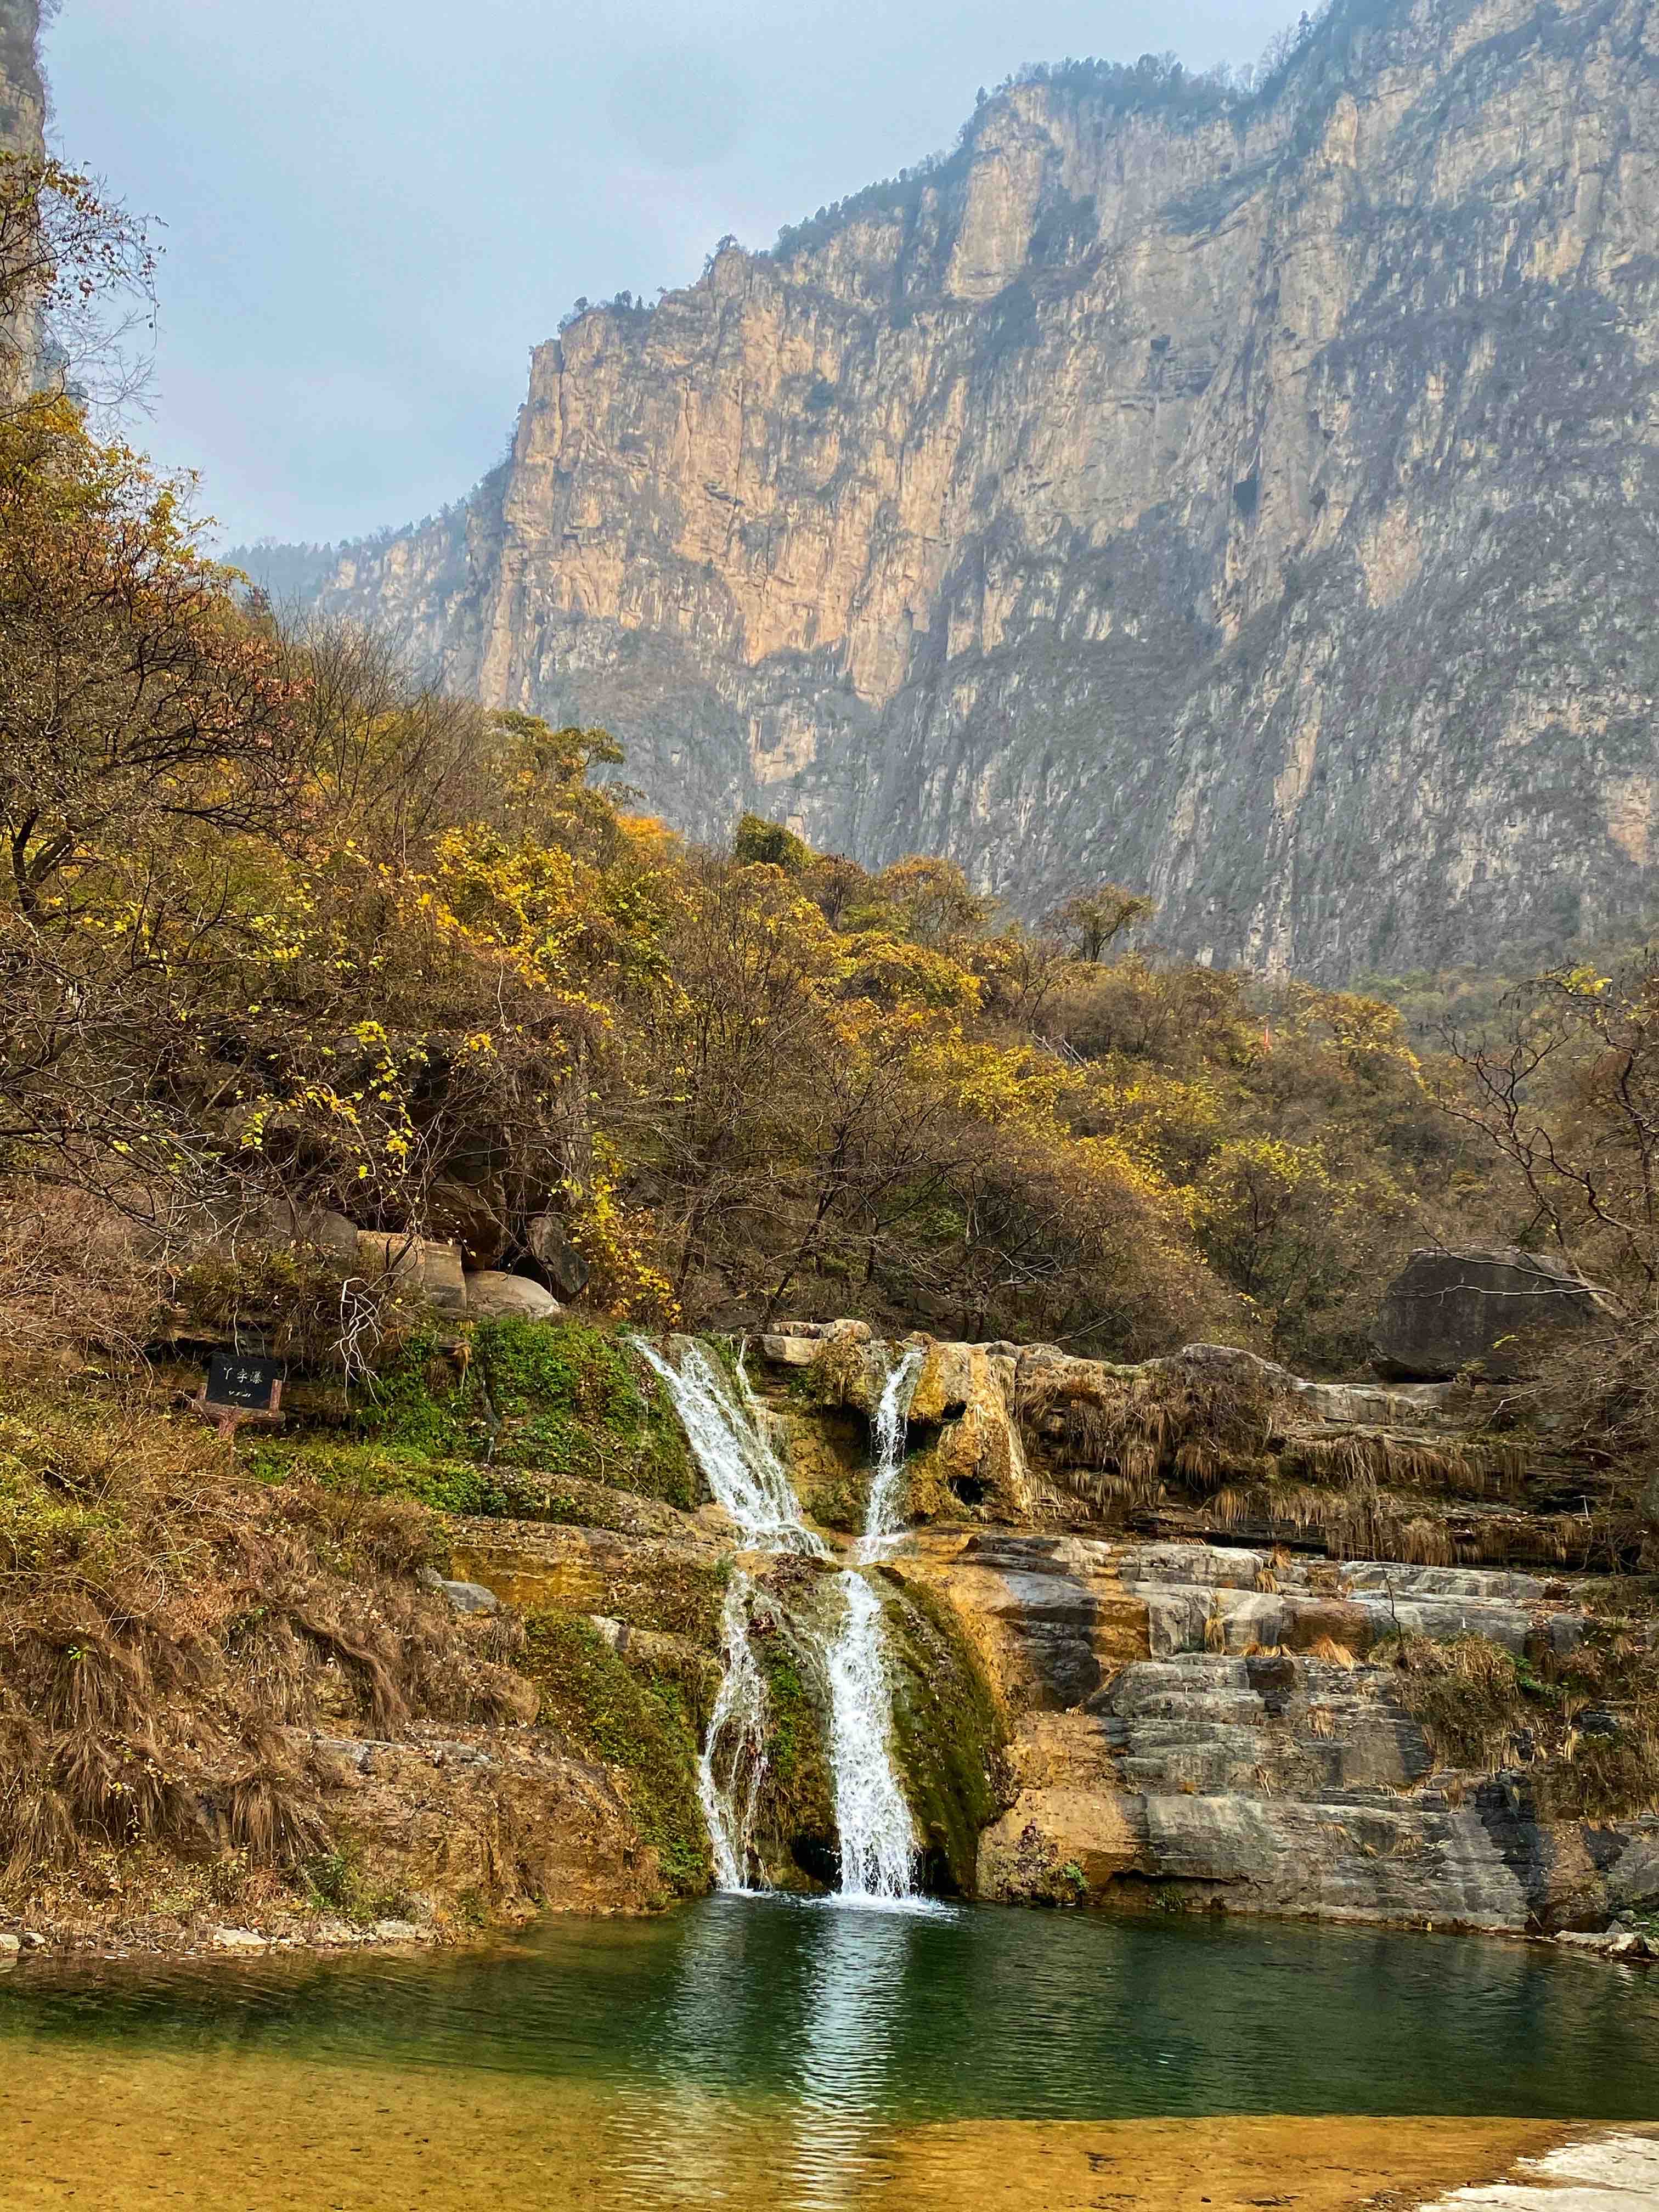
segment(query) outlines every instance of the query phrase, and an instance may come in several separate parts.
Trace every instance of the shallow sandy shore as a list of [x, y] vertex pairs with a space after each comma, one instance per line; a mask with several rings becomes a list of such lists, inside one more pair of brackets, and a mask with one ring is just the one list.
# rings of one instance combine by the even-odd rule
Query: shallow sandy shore
[[112, 2212], [179, 2203], [199, 2212], [383, 2212], [533, 2204], [542, 2212], [719, 2206], [720, 2212], [873, 2207], [890, 2212], [1406, 2212], [1461, 2185], [1496, 2183], [1521, 2160], [1620, 2131], [1500, 2119], [1226, 2118], [1101, 2123], [973, 2122], [894, 2129], [774, 2103], [742, 2107], [684, 2088], [667, 2091], [643, 2120], [599, 2082], [441, 2069], [403, 2071], [249, 2051], [136, 2053], [128, 2047], [31, 2039], [9, 2045], [0, 2083], [0, 2208], [8, 2212], [76, 2204]]

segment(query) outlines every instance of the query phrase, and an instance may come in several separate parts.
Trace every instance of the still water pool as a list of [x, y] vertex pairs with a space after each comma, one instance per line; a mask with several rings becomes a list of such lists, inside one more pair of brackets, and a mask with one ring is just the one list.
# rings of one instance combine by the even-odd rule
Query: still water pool
[[[720, 1897], [656, 1922], [551, 1921], [513, 1947], [481, 1954], [18, 1970], [0, 1980], [0, 2206], [189, 2203], [205, 2208], [507, 2204], [563, 2207], [1260, 2203], [1261, 2173], [1348, 2155], [1358, 2181], [1416, 2148], [1477, 2161], [1490, 2133], [1456, 2116], [1627, 2120], [1659, 2118], [1659, 1975], [1481, 1940], [1182, 1919], [1116, 1920], [971, 1908], [914, 1915]], [[1248, 2150], [1255, 2165], [1229, 2197], [1227, 2157]], [[1418, 2116], [1344, 2133], [1338, 2120]], [[1295, 2195], [1298, 2207], [1351, 2201], [1310, 2190]], [[1146, 2177], [1185, 2160], [1162, 2195]], [[1502, 2142], [1528, 2148], [1544, 2134], [1510, 2128]]]

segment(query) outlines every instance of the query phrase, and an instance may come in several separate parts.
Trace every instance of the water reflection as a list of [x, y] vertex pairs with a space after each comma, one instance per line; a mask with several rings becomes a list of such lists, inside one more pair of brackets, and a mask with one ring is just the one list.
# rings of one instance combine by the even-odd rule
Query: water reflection
[[276, 2060], [394, 2067], [401, 2075], [537, 2077], [592, 2093], [647, 2201], [667, 2202], [675, 2166], [702, 2190], [736, 2130], [764, 2114], [793, 2191], [854, 2158], [879, 2159], [875, 2136], [888, 2124], [970, 2118], [1081, 2118], [1236, 2112], [1455, 2112], [1644, 2119], [1659, 2101], [1659, 1974], [1474, 1939], [1184, 1920], [1130, 1922], [967, 1908], [926, 1916], [722, 1897], [658, 1922], [550, 1922], [524, 1943], [486, 1955], [132, 1966], [94, 1972], [25, 1967], [0, 1979], [0, 2069], [55, 2045], [162, 2055], [187, 2065], [254, 2069]]
[[795, 2124], [797, 2202], [811, 2212], [830, 2212], [860, 2201], [870, 2182], [872, 2132], [893, 2108], [894, 2037], [905, 2011], [907, 1980], [921, 1916], [832, 1905], [805, 1908], [816, 1922], [808, 1972], [805, 2029], [796, 2056], [799, 2099]]

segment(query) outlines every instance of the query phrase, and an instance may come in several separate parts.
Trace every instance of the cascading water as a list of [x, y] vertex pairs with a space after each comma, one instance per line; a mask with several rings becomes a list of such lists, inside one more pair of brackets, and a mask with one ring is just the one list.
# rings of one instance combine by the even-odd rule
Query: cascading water
[[[830, 1705], [829, 1751], [841, 1848], [842, 1900], [868, 1905], [909, 1898], [917, 1848], [914, 1822], [891, 1757], [892, 1712], [880, 1599], [862, 1572], [848, 1568], [837, 1577], [842, 1604], [842, 1626], [823, 1650]], [[829, 1547], [805, 1522], [787, 1470], [772, 1448], [750, 1393], [740, 1404], [701, 1346], [690, 1339], [675, 1339], [671, 1359], [641, 1340], [637, 1349], [668, 1389], [693, 1452], [716, 1500], [732, 1516], [750, 1549], [827, 1559]], [[698, 1769], [699, 1789], [720, 1889], [748, 1893], [754, 1824], [766, 1763], [767, 1690], [750, 1638], [754, 1586], [739, 1570], [728, 1587], [722, 1613], [723, 1676]], [[909, 1396], [924, 1348], [911, 1346], [887, 1376], [876, 1416], [870, 1500], [856, 1557], [863, 1563], [878, 1558], [898, 1532], [896, 1515]]]
[[[844, 1608], [842, 1627], [825, 1656], [831, 1699], [830, 1758], [841, 1845], [841, 1896], [850, 1903], [893, 1902], [910, 1897], [917, 1848], [914, 1822], [891, 1754], [892, 1712], [882, 1608], [878, 1595], [861, 1572], [848, 1569], [840, 1577]], [[902, 1532], [899, 1511], [909, 1404], [926, 1346], [907, 1346], [885, 1378], [872, 1428], [872, 1469], [865, 1523], [855, 1555], [861, 1565], [879, 1559]]]
[[[690, 1339], [675, 1339], [671, 1359], [638, 1339], [635, 1347], [665, 1385], [710, 1492], [740, 1529], [747, 1548], [771, 1553], [827, 1557], [826, 1546], [805, 1523], [789, 1476], [747, 1405], [739, 1405], [705, 1351]], [[723, 1891], [748, 1893], [755, 1817], [766, 1766], [767, 1689], [749, 1637], [754, 1586], [749, 1576], [737, 1569], [727, 1589], [721, 1620], [723, 1674], [698, 1766], [698, 1790], [710, 1838], [717, 1886]]]
[[737, 1569], [728, 1586], [721, 1613], [723, 1672], [698, 1767], [699, 1794], [710, 1838], [717, 1887], [723, 1891], [750, 1892], [749, 1871], [757, 1798], [766, 1767], [767, 1690], [748, 1635], [752, 1587], [749, 1576]]
[[831, 1700], [830, 1755], [841, 1850], [841, 1896], [846, 1901], [866, 1904], [908, 1898], [917, 1850], [914, 1821], [891, 1758], [891, 1706], [880, 1600], [862, 1572], [848, 1569], [839, 1577], [845, 1605], [843, 1626], [825, 1656]]
[[678, 1365], [638, 1339], [637, 1349], [668, 1389], [692, 1449], [716, 1501], [732, 1516], [750, 1548], [828, 1557], [825, 1544], [805, 1524], [788, 1474], [749, 1411], [738, 1405], [702, 1348], [690, 1339], [673, 1340]]
[[865, 1563], [880, 1558], [902, 1531], [897, 1509], [903, 1474], [908, 1409], [917, 1376], [925, 1357], [925, 1345], [909, 1345], [886, 1377], [873, 1426], [872, 1468], [865, 1522], [858, 1555]]

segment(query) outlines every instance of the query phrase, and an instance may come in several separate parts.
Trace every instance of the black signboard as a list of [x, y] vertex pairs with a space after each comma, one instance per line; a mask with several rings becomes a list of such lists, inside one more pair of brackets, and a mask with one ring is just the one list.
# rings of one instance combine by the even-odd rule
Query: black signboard
[[270, 1355], [216, 1351], [210, 1355], [204, 1396], [209, 1405], [264, 1412], [272, 1409], [274, 1398], [284, 1376], [283, 1363]]

